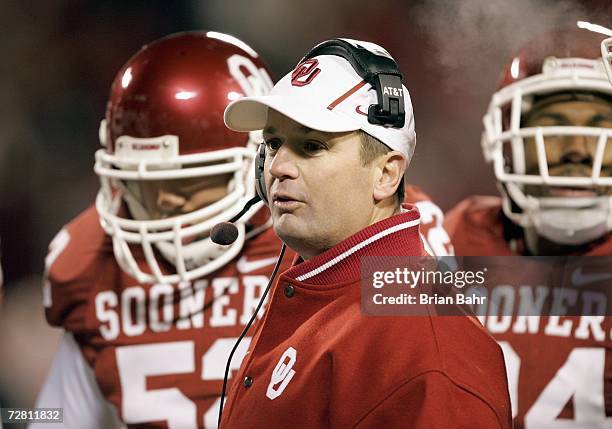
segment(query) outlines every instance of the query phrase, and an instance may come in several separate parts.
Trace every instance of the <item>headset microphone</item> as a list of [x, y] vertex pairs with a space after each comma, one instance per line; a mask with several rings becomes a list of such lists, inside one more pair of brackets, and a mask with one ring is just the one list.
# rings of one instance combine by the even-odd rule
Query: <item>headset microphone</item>
[[217, 224], [212, 228], [210, 235], [212, 241], [217, 244], [222, 245], [228, 245], [233, 243], [238, 238], [238, 230], [234, 224], [242, 216], [255, 204], [261, 200], [261, 196], [257, 195], [247, 202], [242, 210], [228, 221]]
[[237, 227], [233, 224], [229, 222], [224, 222], [217, 224], [212, 228], [210, 236], [212, 241], [217, 244], [222, 245], [230, 245], [237, 239], [238, 235], [238, 231]]

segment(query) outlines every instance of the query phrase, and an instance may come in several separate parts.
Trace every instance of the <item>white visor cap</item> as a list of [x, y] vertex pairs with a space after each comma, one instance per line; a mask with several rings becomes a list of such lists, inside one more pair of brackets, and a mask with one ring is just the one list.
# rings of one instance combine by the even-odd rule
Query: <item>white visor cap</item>
[[369, 106], [378, 103], [376, 91], [357, 74], [349, 62], [341, 57], [333, 55], [321, 55], [302, 62], [292, 71], [284, 76], [273, 88], [269, 95], [240, 98], [227, 106], [224, 116], [225, 123], [230, 129], [242, 132], [260, 130], [266, 126], [269, 107], [309, 128], [324, 132], [346, 132], [360, 129], [379, 140], [393, 150], [403, 153], [408, 163], [414, 152], [416, 141], [413, 110], [408, 90], [402, 85], [404, 96], [405, 120], [403, 128], [395, 128], [369, 123], [367, 115]]

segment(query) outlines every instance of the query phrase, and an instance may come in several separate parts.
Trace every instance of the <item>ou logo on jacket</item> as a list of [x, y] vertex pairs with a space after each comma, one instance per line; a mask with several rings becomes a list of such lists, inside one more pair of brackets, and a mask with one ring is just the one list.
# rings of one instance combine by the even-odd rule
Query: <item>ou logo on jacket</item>
[[[295, 374], [295, 372], [292, 368], [296, 362], [297, 356], [297, 352], [293, 347], [289, 347], [283, 354], [273, 371], [266, 395], [269, 399], [273, 400], [281, 395]], [[279, 384], [280, 383], [279, 387], [274, 387]]]

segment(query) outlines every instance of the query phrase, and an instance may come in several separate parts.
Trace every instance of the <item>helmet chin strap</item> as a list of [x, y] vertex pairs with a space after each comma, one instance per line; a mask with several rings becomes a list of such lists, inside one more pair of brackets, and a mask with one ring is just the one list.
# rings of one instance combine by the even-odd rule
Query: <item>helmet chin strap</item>
[[[529, 195], [525, 195], [516, 183], [509, 182], [499, 187], [503, 202], [503, 210], [507, 217], [524, 229], [528, 245], [532, 251], [537, 235], [560, 245], [575, 246], [582, 245], [597, 240], [612, 230], [612, 196], [582, 197], [536, 197]], [[512, 201], [520, 208], [520, 212], [514, 211], [512, 207]]]
[[567, 199], [563, 198], [541, 198], [527, 197], [530, 202], [525, 209], [526, 215], [530, 220], [530, 224], [538, 235], [554, 243], [573, 246], [585, 244], [595, 240], [608, 233], [611, 228], [611, 214], [610, 209], [611, 201], [610, 197], [578, 198]]
[[581, 245], [595, 240], [603, 236], [608, 232], [607, 223], [608, 213], [600, 209], [545, 209], [540, 212], [539, 223], [535, 228], [539, 235], [553, 242], [566, 245]]

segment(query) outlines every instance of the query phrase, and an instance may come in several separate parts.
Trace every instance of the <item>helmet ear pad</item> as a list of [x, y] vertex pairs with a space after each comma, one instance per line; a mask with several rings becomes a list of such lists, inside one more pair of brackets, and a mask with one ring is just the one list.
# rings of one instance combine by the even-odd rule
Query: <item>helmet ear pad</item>
[[264, 172], [265, 161], [266, 155], [266, 146], [262, 143], [259, 148], [256, 156], [255, 163], [255, 185], [257, 193], [265, 204], [268, 205], [267, 193], [266, 188]]

